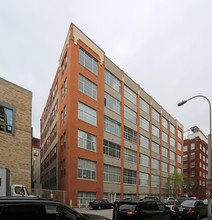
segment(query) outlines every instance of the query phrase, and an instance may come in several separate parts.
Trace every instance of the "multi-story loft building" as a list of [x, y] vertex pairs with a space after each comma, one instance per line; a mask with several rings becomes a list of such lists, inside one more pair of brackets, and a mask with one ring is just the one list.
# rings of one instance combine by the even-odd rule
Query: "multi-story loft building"
[[40, 139], [32, 137], [32, 167], [34, 163], [34, 162], [39, 154], [40, 152], [41, 147], [40, 146]]
[[[168, 195], [167, 178], [173, 171], [183, 172], [182, 150], [183, 142], [183, 126], [178, 122], [121, 69], [105, 56], [105, 52], [101, 49], [73, 24], [71, 24], [61, 55], [57, 72], [44, 110], [41, 119], [41, 146], [42, 150], [41, 161], [41, 174], [42, 182], [45, 187], [62, 189], [69, 191], [69, 199], [73, 201], [73, 205], [77, 205], [79, 199], [83, 205], [88, 201], [98, 198], [106, 197], [112, 200], [116, 198], [121, 199], [128, 197], [142, 197], [146, 195], [155, 195], [161, 198]], [[56, 174], [56, 182], [51, 180]]]
[[31, 128], [32, 106], [32, 93], [29, 91], [19, 86], [0, 78], [0, 167], [5, 167], [10, 169], [10, 173], [11, 175], [10, 180], [11, 184], [21, 184], [26, 185], [29, 191], [31, 191]]
[[208, 140], [207, 138], [197, 126], [193, 127], [189, 130], [190, 131], [185, 132], [184, 142], [183, 153], [183, 167], [184, 189], [184, 193], [198, 197], [200, 199], [204, 199], [206, 194], [206, 186], [208, 174]]

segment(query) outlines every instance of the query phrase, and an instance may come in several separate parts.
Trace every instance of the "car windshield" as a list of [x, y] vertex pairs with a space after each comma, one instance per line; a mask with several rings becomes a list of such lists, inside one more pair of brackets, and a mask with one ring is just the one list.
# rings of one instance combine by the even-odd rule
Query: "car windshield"
[[137, 204], [122, 204], [119, 206], [119, 210], [122, 211], [135, 211], [136, 205]]
[[194, 205], [196, 201], [194, 200], [185, 200], [187, 201], [183, 201], [181, 205], [184, 206], [191, 207], [189, 206], [194, 206]]

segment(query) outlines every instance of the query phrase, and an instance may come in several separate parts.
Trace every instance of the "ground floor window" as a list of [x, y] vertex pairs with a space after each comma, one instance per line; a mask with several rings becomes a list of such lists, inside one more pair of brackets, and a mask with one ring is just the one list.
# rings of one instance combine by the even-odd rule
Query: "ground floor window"
[[79, 200], [81, 205], [85, 205], [86, 203], [87, 200], [87, 205], [90, 201], [91, 202], [96, 199], [96, 192], [88, 192], [78, 191], [78, 202], [79, 204]]

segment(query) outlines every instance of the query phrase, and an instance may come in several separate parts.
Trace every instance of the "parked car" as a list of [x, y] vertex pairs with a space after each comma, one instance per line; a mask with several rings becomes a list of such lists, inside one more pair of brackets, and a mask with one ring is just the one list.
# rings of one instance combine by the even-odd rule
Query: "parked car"
[[147, 220], [154, 219], [168, 220], [175, 219], [175, 212], [173, 212], [170, 208], [165, 206], [162, 202], [158, 200], [148, 199], [142, 199], [144, 200], [134, 201], [118, 201], [114, 203], [113, 215], [112, 220], [138, 220], [143, 219], [141, 220], [149, 219]]
[[98, 199], [94, 200], [95, 201], [89, 203], [89, 206], [93, 208], [94, 209], [106, 209], [113, 208], [113, 203], [112, 203], [105, 199]]
[[86, 214], [82, 214], [73, 209], [66, 205], [52, 200], [46, 200], [38, 198], [24, 197], [1, 197], [0, 200], [0, 219], [3, 220], [15, 220], [13, 219], [32, 220], [110, 220], [106, 217], [100, 216], [101, 215]]
[[158, 197], [152, 196], [145, 196], [144, 199], [148, 199], [159, 200]]
[[162, 200], [162, 202], [166, 205], [173, 205], [177, 202], [176, 201], [173, 197], [169, 197]]
[[207, 206], [205, 206], [203, 202], [200, 200], [189, 200], [191, 199], [183, 201], [179, 206], [174, 206], [176, 212], [176, 216], [179, 218], [190, 218], [198, 220], [204, 218], [208, 216], [208, 211]]

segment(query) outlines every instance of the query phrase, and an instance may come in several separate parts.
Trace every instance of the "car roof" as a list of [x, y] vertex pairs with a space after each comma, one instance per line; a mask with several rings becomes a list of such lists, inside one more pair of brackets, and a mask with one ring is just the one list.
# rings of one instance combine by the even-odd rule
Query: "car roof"
[[125, 203], [128, 204], [134, 204], [146, 202], [149, 201], [147, 202], [151, 201], [155, 201], [153, 202], [157, 201], [153, 199], [143, 199], [139, 200], [125, 200], [117, 201], [116, 203], [122, 204], [120, 203], [125, 204]]

